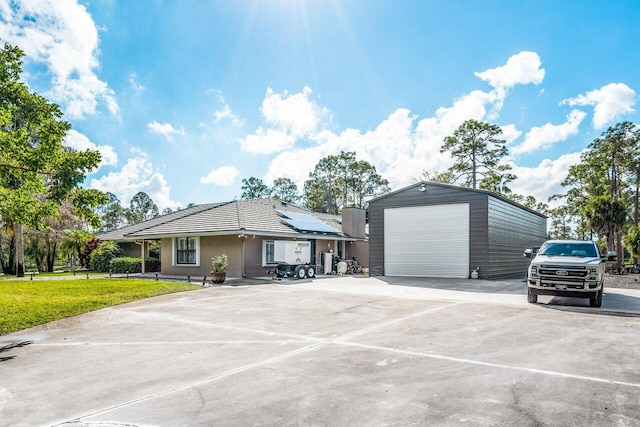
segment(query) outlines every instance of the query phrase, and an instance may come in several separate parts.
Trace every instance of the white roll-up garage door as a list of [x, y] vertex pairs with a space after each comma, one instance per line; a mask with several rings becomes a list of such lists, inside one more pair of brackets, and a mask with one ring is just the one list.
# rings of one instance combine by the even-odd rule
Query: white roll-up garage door
[[469, 205], [465, 203], [396, 208], [387, 208], [384, 212], [384, 261], [385, 275], [391, 276], [435, 277], [448, 278], [467, 278], [469, 274]]

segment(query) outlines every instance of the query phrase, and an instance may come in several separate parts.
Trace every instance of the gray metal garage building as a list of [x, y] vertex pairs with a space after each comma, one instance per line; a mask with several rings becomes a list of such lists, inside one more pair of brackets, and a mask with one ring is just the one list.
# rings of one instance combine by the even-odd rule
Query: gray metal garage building
[[492, 192], [436, 183], [420, 182], [369, 201], [370, 275], [454, 278], [468, 278], [473, 270], [479, 269], [479, 277], [483, 279], [493, 279], [525, 277], [529, 259], [523, 257], [523, 250], [543, 243], [546, 238], [546, 216]]

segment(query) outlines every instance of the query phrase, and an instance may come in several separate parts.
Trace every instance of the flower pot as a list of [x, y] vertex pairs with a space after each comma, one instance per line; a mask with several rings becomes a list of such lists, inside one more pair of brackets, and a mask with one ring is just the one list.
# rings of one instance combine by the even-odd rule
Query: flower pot
[[211, 279], [214, 284], [218, 284], [223, 283], [226, 279], [226, 272], [211, 272]]

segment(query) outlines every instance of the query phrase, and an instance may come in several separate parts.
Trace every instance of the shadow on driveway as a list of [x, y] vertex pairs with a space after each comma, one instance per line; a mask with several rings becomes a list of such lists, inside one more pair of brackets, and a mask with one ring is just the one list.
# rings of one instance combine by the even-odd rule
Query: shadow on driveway
[[[616, 315], [628, 317], [640, 317], [640, 297], [617, 292], [609, 292], [605, 289], [602, 307], [598, 308], [594, 307], [590, 307], [589, 298], [574, 298], [558, 296], [554, 296], [546, 303], [538, 304], [541, 306], [550, 309], [577, 312], [587, 312], [591, 314], [612, 315]], [[539, 296], [539, 302], [543, 297]]]
[[398, 277], [380, 276], [375, 278], [390, 285], [428, 288], [435, 289], [489, 294], [493, 293], [504, 294], [526, 294], [526, 283], [524, 278], [520, 279], [492, 280], [468, 279], [432, 278]]
[[[19, 348], [24, 347], [33, 343], [32, 341], [24, 341], [20, 342], [17, 342], [8, 344], [1, 347], [0, 348], [0, 354], [8, 351], [15, 348]], [[0, 356], [0, 362], [5, 362], [13, 359], [17, 356], [13, 355], [10, 355], [12, 356]]]
[[[588, 298], [573, 298], [557, 296], [538, 296], [538, 305], [545, 308], [584, 313], [586, 312], [598, 314], [640, 317], [640, 290], [631, 289], [605, 288], [602, 308], [590, 307]], [[388, 277], [376, 277], [376, 279], [393, 286], [403, 286], [486, 294], [521, 295], [526, 301], [526, 281], [522, 279], [498, 280], [494, 281], [471, 279], [414, 278], [410, 277]]]

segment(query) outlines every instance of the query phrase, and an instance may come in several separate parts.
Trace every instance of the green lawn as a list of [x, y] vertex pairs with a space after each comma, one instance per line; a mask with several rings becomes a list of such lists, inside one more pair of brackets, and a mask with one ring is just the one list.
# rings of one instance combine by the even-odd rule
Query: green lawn
[[202, 288], [198, 286], [184, 283], [155, 281], [151, 280], [103, 278], [96, 279], [19, 280], [0, 280], [0, 335], [106, 307], [163, 294]]
[[[52, 273], [48, 272], [37, 272], [34, 276], [35, 278], [52, 277], [56, 278], [63, 277], [75, 278], [76, 277], [86, 277], [87, 275], [86, 270], [79, 270], [75, 272], [75, 274], [71, 271], [57, 271]], [[89, 277], [105, 277], [108, 273], [98, 272], [92, 272], [88, 272]], [[0, 274], [0, 280], [9, 280], [16, 279], [16, 275], [6, 275]], [[30, 271], [25, 272], [25, 277], [30, 278], [32, 277], [32, 272]]]

